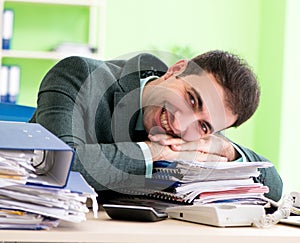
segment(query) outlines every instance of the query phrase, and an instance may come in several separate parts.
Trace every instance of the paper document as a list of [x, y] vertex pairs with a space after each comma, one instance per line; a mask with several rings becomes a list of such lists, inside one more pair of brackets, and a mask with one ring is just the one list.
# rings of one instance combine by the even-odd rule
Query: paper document
[[[171, 203], [188, 204], [224, 203], [253, 204], [264, 205], [266, 202], [264, 194], [269, 192], [269, 188], [259, 183], [255, 182], [254, 178], [260, 175], [259, 168], [267, 168], [273, 166], [270, 162], [206, 162], [184, 161], [154, 161], [153, 176], [146, 181], [146, 188], [132, 188], [129, 190], [124, 187], [124, 196], [120, 196], [120, 200], [134, 201], [130, 199], [126, 199], [126, 194], [132, 195], [136, 198], [163, 201]], [[116, 198], [113, 202], [117, 202]]]

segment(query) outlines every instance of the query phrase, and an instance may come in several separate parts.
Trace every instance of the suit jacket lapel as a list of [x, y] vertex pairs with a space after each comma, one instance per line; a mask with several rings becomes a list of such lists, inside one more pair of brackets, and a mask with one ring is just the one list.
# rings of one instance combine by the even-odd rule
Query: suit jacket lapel
[[116, 92], [114, 98], [114, 112], [112, 121], [114, 125], [112, 129], [113, 134], [116, 142], [127, 141], [145, 141], [139, 139], [144, 139], [148, 135], [144, 132], [136, 132], [135, 128], [138, 116], [140, 109], [140, 79], [146, 75], [148, 76], [153, 75], [160, 76], [167, 71], [167, 66], [160, 60], [154, 56], [149, 54], [140, 54], [128, 60], [125, 64], [122, 71], [118, 82], [124, 92]]

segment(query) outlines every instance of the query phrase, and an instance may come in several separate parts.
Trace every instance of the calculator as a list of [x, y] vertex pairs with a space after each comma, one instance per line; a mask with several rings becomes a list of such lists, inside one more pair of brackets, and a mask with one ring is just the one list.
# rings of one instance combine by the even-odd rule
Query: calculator
[[146, 206], [133, 205], [111, 204], [103, 204], [103, 207], [106, 212], [110, 218], [118, 220], [138, 221], [143, 222], [153, 222], [163, 220], [167, 218], [168, 214], [165, 212], [161, 212], [156, 209], [152, 207]]

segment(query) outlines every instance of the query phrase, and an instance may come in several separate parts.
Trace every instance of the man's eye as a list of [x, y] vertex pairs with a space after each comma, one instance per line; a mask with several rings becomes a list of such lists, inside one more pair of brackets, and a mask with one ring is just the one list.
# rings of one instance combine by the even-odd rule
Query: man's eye
[[206, 125], [206, 124], [201, 122], [200, 125], [202, 131], [206, 134], [208, 133], [208, 129]]
[[189, 98], [190, 102], [193, 107], [196, 105], [196, 100], [191, 93], [188, 93]]

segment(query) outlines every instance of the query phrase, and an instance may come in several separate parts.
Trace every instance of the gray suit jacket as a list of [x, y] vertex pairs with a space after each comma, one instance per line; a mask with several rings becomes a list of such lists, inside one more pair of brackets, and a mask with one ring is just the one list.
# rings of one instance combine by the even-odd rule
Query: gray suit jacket
[[[40, 123], [76, 150], [76, 154], [72, 170], [80, 171], [90, 184], [98, 191], [107, 189], [117, 191], [121, 187], [127, 188], [145, 185], [145, 164], [143, 154], [136, 141], [145, 141], [147, 135], [144, 131], [136, 132], [135, 126], [140, 107], [140, 78], [152, 75], [160, 76], [167, 71], [167, 66], [160, 60], [151, 54], [140, 54], [125, 60], [100, 61], [81, 57], [72, 57], [62, 60], [50, 70], [42, 81], [38, 95], [38, 108], [30, 121]], [[270, 187], [270, 192], [267, 196], [275, 200], [279, 200], [281, 196], [282, 184], [281, 179], [275, 168], [262, 169], [262, 176], [255, 179]], [[240, 146], [249, 161], [266, 160], [252, 151]]]

